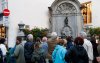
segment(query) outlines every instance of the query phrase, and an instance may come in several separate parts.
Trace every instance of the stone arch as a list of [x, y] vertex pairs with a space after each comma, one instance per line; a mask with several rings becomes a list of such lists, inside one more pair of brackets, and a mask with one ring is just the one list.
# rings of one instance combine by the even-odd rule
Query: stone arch
[[72, 34], [73, 32], [72, 36], [75, 37], [77, 36], [79, 32], [83, 29], [83, 21], [81, 12], [80, 8], [81, 6], [78, 0], [55, 0], [51, 6], [50, 8], [49, 6], [50, 12], [51, 17], [50, 18], [51, 22], [50, 20], [51, 24], [51, 28], [49, 28], [53, 31], [57, 32], [58, 35], [61, 36], [61, 33], [60, 32], [62, 28], [64, 28], [63, 24], [64, 26], [64, 20], [67, 16], [68, 18], [69, 27], [73, 28], [72, 29]]
[[[67, 2], [65, 3], [69, 3], [73, 5], [78, 9], [76, 10], [80, 10], [78, 8], [82, 7], [81, 6], [81, 5], [78, 0], [56, 0], [52, 3], [51, 7], [52, 9], [52, 11], [55, 11], [56, 7], [61, 4]], [[79, 12], [81, 11], [77, 11]], [[79, 7], [77, 7], [77, 6], [78, 6]], [[54, 13], [55, 12], [53, 12], [53, 13]]]

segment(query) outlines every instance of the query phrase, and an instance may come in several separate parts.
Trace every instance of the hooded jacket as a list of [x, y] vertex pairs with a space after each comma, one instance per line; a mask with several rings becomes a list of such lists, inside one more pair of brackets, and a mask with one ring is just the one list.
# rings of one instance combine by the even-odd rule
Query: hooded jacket
[[56, 46], [52, 54], [52, 57], [53, 63], [67, 63], [64, 58], [65, 56], [66, 51], [67, 52], [65, 48], [63, 46], [57, 45]]

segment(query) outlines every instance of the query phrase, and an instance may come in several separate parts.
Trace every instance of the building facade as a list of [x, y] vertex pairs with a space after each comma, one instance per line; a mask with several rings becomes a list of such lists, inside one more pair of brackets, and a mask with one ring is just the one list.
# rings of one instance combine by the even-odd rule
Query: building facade
[[[21, 20], [22, 21], [27, 25], [30, 25], [30, 29], [34, 28], [34, 26], [45, 28], [49, 28], [48, 24], [49, 22], [49, 16], [50, 18], [49, 13], [48, 7], [50, 7], [55, 0], [40, 0], [42, 1], [38, 0], [33, 0], [35, 1], [31, 0], [7, 0], [9, 1], [8, 4], [9, 9], [11, 13], [9, 17], [10, 17], [9, 21], [9, 25], [10, 25], [8, 28], [9, 34], [8, 32], [8, 37], [9, 47], [13, 47], [15, 43], [15, 41], [17, 34], [18, 24]], [[100, 1], [98, 0], [77, 0], [81, 3], [89, 1], [93, 1], [91, 2], [92, 4], [92, 8], [91, 6], [92, 12], [93, 13], [89, 15], [93, 15], [89, 17], [91, 18], [86, 17], [85, 15], [88, 14], [84, 11], [86, 10], [84, 10], [83, 14], [85, 14], [84, 16], [87, 18], [84, 18], [85, 21], [83, 22], [88, 23], [94, 27], [100, 27], [100, 21], [99, 23], [100, 18], [99, 13], [100, 15], [100, 9], [98, 9], [100, 5]], [[2, 12], [4, 7], [5, 7], [2, 1], [7, 1], [5, 0], [0, 0], [0, 12]], [[59, 5], [58, 9], [60, 7]], [[92, 21], [89, 21], [90, 19]], [[2, 25], [4, 24], [2, 23], [1, 23]], [[87, 19], [88, 21], [86, 21]], [[0, 22], [2, 22], [1, 20]], [[2, 21], [2, 18], [1, 19]]]
[[5, 26], [4, 25], [4, 20], [3, 11], [6, 7], [7, 9], [7, 1], [5, 0], [0, 0], [0, 37], [2, 37], [6, 38], [7, 37], [6, 32], [7, 31]]

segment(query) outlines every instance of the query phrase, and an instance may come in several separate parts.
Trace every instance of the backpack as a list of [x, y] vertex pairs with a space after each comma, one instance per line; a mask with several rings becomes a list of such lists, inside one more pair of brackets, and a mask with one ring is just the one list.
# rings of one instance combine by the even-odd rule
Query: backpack
[[1, 48], [0, 51], [0, 63], [3, 62], [3, 54]]
[[37, 42], [36, 44], [35, 42], [34, 49], [35, 47], [34, 51], [32, 55], [31, 61], [34, 62], [42, 63], [46, 63], [45, 60], [45, 56], [44, 52], [45, 52], [41, 47], [35, 48], [41, 44]]
[[32, 54], [34, 50], [34, 43], [30, 42], [26, 42], [24, 46], [24, 52], [25, 60], [27, 61], [31, 61]]

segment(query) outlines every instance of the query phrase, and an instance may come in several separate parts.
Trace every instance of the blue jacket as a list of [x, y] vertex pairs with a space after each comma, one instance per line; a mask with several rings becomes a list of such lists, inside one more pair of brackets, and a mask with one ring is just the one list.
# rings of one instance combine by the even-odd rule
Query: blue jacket
[[46, 56], [48, 52], [48, 46], [47, 42], [43, 42], [41, 45], [43, 50], [46, 52], [44, 52], [45, 56]]
[[52, 57], [53, 63], [67, 63], [64, 58], [65, 58], [65, 53], [67, 52], [65, 48], [63, 46], [57, 45], [56, 46], [52, 54]]

